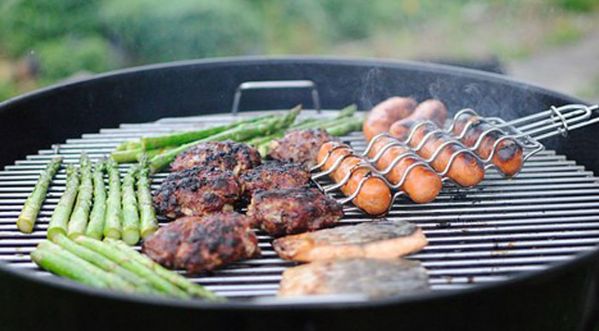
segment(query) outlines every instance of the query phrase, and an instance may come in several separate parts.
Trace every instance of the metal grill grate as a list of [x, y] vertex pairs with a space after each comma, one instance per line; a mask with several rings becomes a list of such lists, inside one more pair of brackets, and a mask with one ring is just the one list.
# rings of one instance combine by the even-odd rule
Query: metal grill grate
[[[529, 160], [517, 178], [505, 179], [494, 170], [489, 170], [484, 182], [475, 189], [460, 189], [448, 184], [434, 203], [418, 205], [405, 200], [397, 200], [387, 218], [406, 220], [420, 225], [431, 243], [421, 252], [411, 257], [420, 260], [429, 272], [431, 285], [434, 290], [454, 290], [481, 283], [502, 281], [517, 273], [548, 268], [553, 262], [570, 259], [579, 252], [593, 249], [599, 241], [599, 179], [579, 165], [552, 151], [543, 151]], [[103, 156], [124, 140], [150, 134], [157, 134], [218, 124], [233, 120], [229, 114], [198, 117], [168, 118], [146, 124], [123, 124], [117, 129], [104, 129], [95, 134], [84, 134], [80, 139], [72, 139], [19, 161], [0, 172], [0, 260], [15, 268], [28, 269], [42, 277], [52, 276], [38, 269], [30, 260], [29, 254], [46, 235], [49, 218], [64, 188], [65, 172], [63, 167], [55, 177], [32, 234], [22, 234], [16, 229], [15, 221], [26, 198], [31, 191], [41, 170], [55, 153], [63, 155], [66, 163], [77, 163], [80, 152], [86, 151], [93, 160]], [[262, 258], [239, 262], [214, 273], [191, 278], [195, 281], [222, 295], [239, 298], [267, 297], [275, 295], [282, 271], [293, 264], [279, 259], [270, 246], [270, 237], [259, 232], [260, 247], [263, 252]], [[341, 223], [354, 223], [372, 220], [349, 206]], [[361, 135], [356, 133], [342, 138], [358, 151], [362, 151], [366, 145]], [[153, 176], [153, 188], [157, 187], [165, 177], [166, 172]], [[304, 111], [303, 116], [315, 116], [316, 112]], [[334, 116], [335, 112], [324, 112], [318, 116]], [[129, 165], [121, 165], [121, 172], [125, 172]]]

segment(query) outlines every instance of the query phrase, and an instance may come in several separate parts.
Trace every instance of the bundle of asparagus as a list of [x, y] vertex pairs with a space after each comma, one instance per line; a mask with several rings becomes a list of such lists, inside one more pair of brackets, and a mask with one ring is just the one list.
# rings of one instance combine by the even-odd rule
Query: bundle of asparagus
[[[102, 160], [96, 163], [93, 174], [90, 159], [82, 153], [79, 170], [70, 164], [67, 168], [66, 188], [53, 213], [48, 229], [48, 238], [52, 240], [58, 235], [67, 235], [74, 239], [84, 234], [89, 237], [97, 239], [104, 237], [118, 239], [122, 237], [127, 244], [133, 245], [139, 242], [140, 237], [145, 237], [158, 230], [158, 225], [152, 202], [148, 172], [145, 162], [137, 166], [131, 168], [124, 178], [122, 184], [117, 164], [112, 160], [106, 161]], [[108, 173], [109, 180], [108, 194], [104, 182], [104, 171]]]
[[56, 274], [90, 286], [144, 294], [163, 295], [182, 298], [196, 297], [214, 301], [223, 299], [199, 285], [192, 283], [184, 277], [164, 268], [120, 241], [107, 238], [104, 242], [84, 236], [79, 236], [73, 240], [62, 234], [53, 235], [52, 241], [43, 240], [31, 254], [32, 260], [40, 267]]
[[355, 104], [342, 109], [337, 117], [329, 120], [324, 120], [312, 118], [295, 123], [296, 118], [301, 109], [300, 105], [294, 108], [285, 115], [266, 115], [238, 121], [230, 124], [194, 131], [176, 133], [152, 137], [143, 137], [136, 141], [128, 141], [118, 146], [111, 156], [118, 163], [139, 161], [144, 155], [150, 158], [149, 165], [151, 172], [159, 171], [165, 167], [180, 153], [193, 146], [203, 142], [210, 141], [231, 140], [248, 143], [256, 147], [264, 155], [268, 153], [270, 142], [283, 136], [288, 129], [302, 129], [321, 128], [326, 130], [332, 135], [343, 135], [352, 131], [359, 130], [363, 119], [354, 116], [356, 109]]

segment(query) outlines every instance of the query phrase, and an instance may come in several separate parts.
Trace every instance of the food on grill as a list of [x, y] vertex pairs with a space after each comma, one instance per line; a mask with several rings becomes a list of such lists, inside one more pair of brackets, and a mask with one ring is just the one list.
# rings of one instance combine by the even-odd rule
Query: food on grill
[[215, 168], [232, 171], [236, 175], [255, 167], [261, 163], [261, 159], [258, 151], [246, 144], [228, 141], [222, 142], [208, 142], [199, 144], [187, 150], [179, 155], [171, 165], [172, 171], [180, 171], [192, 168], [198, 166], [208, 168]]
[[211, 300], [215, 300], [222, 301], [223, 299], [205, 288], [190, 281], [183, 276], [175, 272], [173, 272], [165, 268], [153, 261], [148, 257], [139, 253], [121, 241], [117, 240], [107, 239], [106, 243], [120, 250], [131, 260], [143, 266], [144, 267], [153, 271], [159, 276], [165, 279], [184, 290], [189, 294], [193, 296]]
[[32, 260], [43, 269], [50, 271], [64, 277], [69, 278], [90, 286], [102, 288], [107, 288], [129, 292], [135, 292], [135, 286], [117, 275], [103, 270], [89, 262], [49, 241], [43, 240], [31, 254]]
[[156, 156], [151, 159], [149, 164], [151, 173], [161, 170], [169, 164], [181, 153], [196, 145], [209, 141], [223, 141], [227, 140], [240, 141], [246, 141], [258, 136], [268, 135], [285, 129], [292, 125], [295, 119], [301, 110], [301, 106], [297, 106], [284, 115], [275, 117], [254, 123], [249, 123], [243, 124], [231, 129], [203, 139], [179, 146], [165, 153]]
[[140, 223], [138, 205], [135, 190], [135, 179], [138, 171], [137, 167], [131, 167], [123, 179], [122, 186], [122, 240], [129, 245], [136, 245], [140, 238]]
[[176, 218], [182, 216], [200, 216], [212, 212], [233, 210], [233, 205], [240, 197], [240, 187], [238, 183], [237, 178], [231, 171], [227, 170], [213, 169], [201, 167], [196, 167], [182, 171], [172, 173], [166, 178], [159, 188], [154, 194], [154, 205], [158, 214], [171, 218]]
[[68, 222], [77, 194], [79, 183], [79, 174], [77, 168], [69, 164], [66, 169], [67, 178], [66, 179], [65, 190], [55, 208], [48, 226], [47, 235], [51, 240], [55, 235], [60, 234], [66, 235]]
[[419, 122], [429, 120], [431, 121], [440, 128], [444, 127], [448, 112], [446, 107], [441, 101], [434, 99], [429, 99], [419, 104], [411, 115], [392, 124], [389, 131], [393, 136], [400, 137], [407, 137], [412, 127]]
[[247, 215], [252, 218], [264, 231], [273, 236], [278, 236], [316, 230], [334, 225], [343, 215], [342, 206], [333, 199], [328, 197], [316, 189], [310, 188], [293, 188], [289, 189], [281, 189], [265, 191], [261, 191], [253, 195], [251, 203], [248, 208]]
[[93, 190], [91, 162], [86, 154], [81, 154], [80, 159], [80, 183], [74, 208], [70, 217], [68, 225], [68, 236], [72, 238], [84, 233], [87, 226], [90, 211], [92, 203], [93, 194]]
[[103, 233], [105, 237], [119, 239], [122, 233], [121, 216], [122, 211], [121, 198], [121, 184], [118, 166], [113, 160], [109, 159], [106, 165], [109, 178], [109, 191], [106, 206], [106, 210]]
[[32, 192], [24, 204], [16, 223], [19, 230], [25, 233], [31, 233], [44, 200], [49, 186], [54, 176], [60, 167], [62, 161], [62, 157], [54, 157], [48, 164], [40, 176]]
[[153, 199], [150, 186], [151, 184], [148, 174], [148, 170], [145, 163], [145, 159], [144, 159], [139, 170], [137, 180], [137, 201], [139, 206], [140, 222], [140, 236], [145, 239], [146, 237], [155, 232], [158, 228], [158, 223], [153, 204]]
[[393, 123], [409, 116], [413, 112], [417, 105], [417, 103], [414, 99], [406, 97], [392, 97], [376, 105], [369, 114], [363, 125], [363, 132], [365, 137], [368, 141], [378, 134], [389, 131], [389, 129]]
[[346, 184], [341, 187], [341, 191], [347, 196], [356, 196], [351, 200], [354, 204], [368, 214], [376, 216], [381, 215], [387, 212], [392, 202], [392, 196], [391, 191], [383, 179], [371, 175], [371, 170], [361, 165], [367, 162], [362, 158], [352, 154], [351, 148], [338, 142], [328, 142], [322, 145], [318, 154], [317, 160], [320, 165], [327, 157], [327, 161], [320, 169], [326, 172], [336, 165], [336, 168], [330, 173], [330, 177], [337, 183], [347, 180]]
[[[491, 162], [504, 174], [508, 176], [512, 176], [518, 173], [523, 165], [523, 152], [522, 148], [514, 139], [508, 138], [504, 138], [504, 133], [494, 130], [494, 126], [486, 122], [479, 117], [468, 113], [463, 113], [454, 122], [453, 132], [457, 137], [463, 134], [461, 141], [468, 147], [473, 147], [478, 141], [480, 137], [484, 132], [488, 132], [479, 144], [476, 153], [484, 160], [488, 159], [494, 148], [494, 153]], [[463, 131], [467, 124], [468, 128], [465, 133]], [[501, 141], [495, 146], [496, 142], [501, 139]]]
[[293, 188], [306, 186], [310, 180], [310, 172], [300, 165], [293, 163], [286, 163], [274, 160], [266, 162], [259, 166], [249, 170], [240, 176], [239, 180], [244, 197], [249, 201], [255, 192], [267, 190]]
[[420, 227], [405, 221], [375, 221], [349, 226], [341, 226], [333, 228], [283, 237], [273, 241], [273, 247], [280, 257], [284, 259], [305, 262], [333, 259], [362, 258], [378, 258], [383, 259], [399, 257], [417, 252], [427, 245], [427, 240]]
[[213, 270], [224, 265], [238, 260], [260, 256], [260, 250], [257, 244], [257, 238], [250, 228], [251, 220], [246, 216], [233, 212], [207, 214], [202, 217], [184, 217], [166, 225], [145, 240], [142, 247], [143, 252], [155, 261], [166, 267], [184, 268], [190, 273], [196, 273]]
[[73, 254], [105, 271], [113, 273], [135, 286], [136, 290], [145, 293], [157, 293], [158, 291], [154, 289], [148, 281], [138, 276], [134, 273], [124, 268], [116, 262], [111, 260], [103, 255], [83, 246], [77, 244], [65, 236], [61, 234], [54, 236], [52, 242]]
[[85, 235], [97, 239], [101, 239], [103, 234], [104, 224], [104, 217], [106, 210], [106, 199], [107, 197], [104, 180], [104, 173], [105, 163], [101, 161], [95, 164], [93, 175], [93, 206], [89, 218], [89, 222], [85, 231]]
[[166, 279], [156, 274], [152, 269], [148, 268], [132, 259], [125, 251], [120, 248], [112, 246], [105, 242], [83, 236], [79, 236], [73, 240], [78, 244], [96, 252], [106, 257], [122, 266], [124, 268], [136, 274], [140, 277], [146, 280], [156, 289], [161, 292], [176, 297], [185, 298], [190, 297], [186, 292], [170, 282]]
[[[426, 203], [434, 200], [438, 195], [442, 188], [442, 182], [438, 174], [429, 167], [425, 165], [418, 165], [414, 166], [415, 163], [422, 162], [421, 158], [413, 153], [406, 145], [391, 137], [385, 136], [381, 136], [371, 141], [372, 145], [368, 153], [369, 158], [379, 157], [375, 163], [375, 167], [381, 171], [388, 171], [388, 167], [392, 166], [391, 170], [385, 175], [392, 184], [399, 184], [403, 179], [403, 185], [399, 188], [404, 191], [413, 202], [420, 203]], [[410, 153], [411, 156], [405, 157], [406, 153]], [[378, 154], [382, 152], [382, 156]]]
[[308, 129], [306, 130], [295, 130], [288, 133], [281, 139], [273, 141], [270, 146], [271, 150], [269, 156], [274, 159], [286, 162], [300, 163], [309, 168], [316, 165], [316, 159], [320, 146], [333, 139], [324, 129]]
[[143, 137], [140, 140], [142, 149], [147, 151], [167, 147], [179, 146], [191, 142], [206, 138], [236, 127], [247, 124], [254, 124], [262, 121], [274, 119], [275, 115], [269, 114], [268, 115], [258, 116], [240, 120], [224, 125], [210, 127], [197, 130], [180, 132], [157, 136]]
[[372, 299], [425, 292], [429, 290], [427, 271], [416, 261], [397, 259], [359, 259], [332, 260], [318, 261], [285, 270], [280, 285], [278, 295], [282, 297], [313, 295], [332, 295], [336, 294], [355, 295], [362, 295]]
[[[427, 161], [434, 156], [430, 164], [437, 172], [442, 173], [447, 171], [446, 175], [455, 182], [460, 185], [466, 187], [471, 187], [477, 185], [483, 180], [485, 172], [481, 160], [476, 156], [471, 154], [452, 137], [438, 128], [437, 126], [431, 123], [423, 123], [425, 124], [414, 128], [414, 132], [408, 144], [413, 148], [420, 147], [416, 152]], [[406, 137], [398, 137], [400, 140]], [[422, 146], [423, 138], [425, 140]]]

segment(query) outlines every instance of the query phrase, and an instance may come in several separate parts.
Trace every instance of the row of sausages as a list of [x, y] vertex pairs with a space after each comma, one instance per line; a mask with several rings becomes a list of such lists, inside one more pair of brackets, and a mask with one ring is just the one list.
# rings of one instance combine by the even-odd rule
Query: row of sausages
[[[318, 161], [323, 171], [329, 171], [332, 179], [338, 183], [345, 182], [341, 189], [346, 196], [355, 195], [353, 203], [370, 215], [380, 215], [386, 213], [392, 203], [393, 197], [391, 189], [382, 178], [373, 175], [366, 165], [370, 159], [377, 170], [385, 175], [387, 181], [401, 190], [415, 203], [426, 203], [435, 199], [443, 187], [440, 174], [448, 177], [458, 184], [465, 187], [475, 186], [483, 180], [485, 171], [483, 161], [489, 159], [499, 170], [509, 177], [515, 174], [522, 168], [522, 147], [512, 139], [505, 137], [491, 125], [472, 114], [465, 113], [456, 118], [450, 134], [441, 129], [446, 121], [448, 112], [444, 104], [437, 100], [427, 100], [419, 104], [413, 98], [393, 97], [375, 106], [364, 123], [363, 132], [370, 144], [366, 156], [356, 155], [349, 146], [334, 142], [323, 144], [318, 155]], [[477, 145], [474, 152], [463, 146], [471, 148]], [[483, 133], [485, 134], [482, 140], [478, 141]], [[386, 132], [390, 135], [379, 135]]]

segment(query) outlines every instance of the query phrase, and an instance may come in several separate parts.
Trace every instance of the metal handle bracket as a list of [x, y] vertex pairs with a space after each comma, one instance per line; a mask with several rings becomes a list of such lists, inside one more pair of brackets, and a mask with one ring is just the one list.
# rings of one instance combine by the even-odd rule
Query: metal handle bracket
[[320, 99], [316, 84], [310, 80], [278, 80], [276, 81], [249, 81], [241, 83], [236, 90], [231, 111], [233, 115], [237, 115], [241, 98], [243, 91], [264, 89], [268, 90], [273, 89], [310, 89], [314, 108], [319, 113], [321, 112]]

